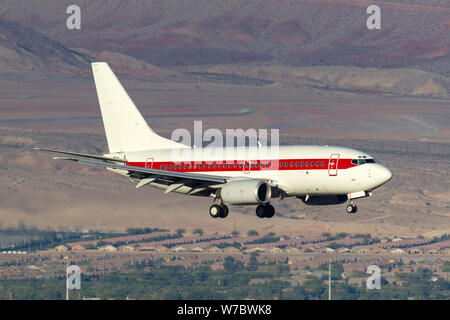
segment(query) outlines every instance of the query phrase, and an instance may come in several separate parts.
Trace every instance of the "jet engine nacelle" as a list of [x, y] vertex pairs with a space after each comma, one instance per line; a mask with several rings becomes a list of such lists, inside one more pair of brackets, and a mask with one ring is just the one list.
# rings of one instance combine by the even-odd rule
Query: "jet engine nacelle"
[[345, 203], [348, 199], [348, 195], [325, 195], [323, 196], [309, 196], [306, 201], [306, 196], [299, 196], [298, 198], [302, 200], [302, 202], [308, 205], [332, 205]]
[[261, 204], [268, 203], [271, 198], [271, 187], [267, 182], [259, 180], [244, 180], [242, 181], [236, 181], [225, 184], [222, 188], [218, 190], [217, 196], [223, 200], [223, 202], [231, 204]]

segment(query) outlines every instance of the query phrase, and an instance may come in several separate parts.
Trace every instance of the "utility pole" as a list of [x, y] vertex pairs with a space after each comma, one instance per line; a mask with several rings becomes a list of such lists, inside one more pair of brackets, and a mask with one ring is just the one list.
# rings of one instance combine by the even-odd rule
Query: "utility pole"
[[[331, 260], [329, 255], [328, 257], [328, 262], [329, 266], [328, 275], [328, 300], [331, 300]], [[331, 236], [331, 225], [329, 225], [328, 228], [329, 233]]]
[[328, 300], [331, 300], [331, 266], [330, 257], [328, 260], [329, 264], [328, 281]]
[[65, 270], [66, 274], [66, 300], [69, 300], [69, 293], [68, 272], [69, 260], [68, 256], [65, 256], [64, 258], [66, 261], [66, 272]]

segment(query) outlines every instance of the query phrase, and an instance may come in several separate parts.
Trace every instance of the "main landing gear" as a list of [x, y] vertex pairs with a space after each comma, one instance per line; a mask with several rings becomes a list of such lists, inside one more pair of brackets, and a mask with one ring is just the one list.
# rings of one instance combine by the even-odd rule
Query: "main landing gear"
[[275, 210], [273, 206], [267, 203], [267, 204], [258, 205], [256, 209], [256, 215], [260, 218], [271, 218], [274, 216], [275, 212]]
[[[209, 212], [212, 218], [225, 218], [228, 216], [229, 210], [227, 206], [223, 204], [214, 204], [210, 207]], [[275, 210], [273, 206], [267, 203], [267, 204], [258, 205], [256, 209], [256, 215], [260, 218], [271, 218], [275, 215]]]
[[211, 216], [211, 217], [216, 218], [220, 217], [221, 218], [225, 218], [228, 216], [229, 210], [227, 206], [223, 204], [222, 205], [214, 204], [210, 207], [209, 212]]
[[356, 213], [357, 211], [357, 206], [351, 202], [346, 208], [347, 213]]

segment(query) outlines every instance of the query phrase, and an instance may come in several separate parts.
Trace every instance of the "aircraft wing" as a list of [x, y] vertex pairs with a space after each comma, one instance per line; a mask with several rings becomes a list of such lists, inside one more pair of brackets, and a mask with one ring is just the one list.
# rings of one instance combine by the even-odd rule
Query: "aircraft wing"
[[[89, 158], [87, 159], [76, 157], [54, 157], [55, 160], [64, 160], [103, 167], [112, 169], [128, 171], [128, 177], [141, 181], [135, 187], [139, 188], [153, 182], [157, 182], [168, 186], [165, 193], [174, 191], [183, 186], [192, 188], [187, 194], [209, 195], [212, 190], [219, 188], [224, 184], [231, 181], [243, 179], [236, 177], [236, 178], [224, 176], [200, 174], [196, 173], [171, 171], [125, 165], [126, 160], [86, 154], [56, 150], [37, 148], [33, 149], [52, 152]], [[277, 184], [272, 181], [271, 186], [276, 188]]]

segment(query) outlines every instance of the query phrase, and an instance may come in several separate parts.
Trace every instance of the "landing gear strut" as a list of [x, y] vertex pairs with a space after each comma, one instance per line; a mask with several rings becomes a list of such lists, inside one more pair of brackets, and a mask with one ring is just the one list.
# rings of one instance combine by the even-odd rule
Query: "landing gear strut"
[[275, 210], [273, 206], [269, 204], [264, 204], [262, 205], [258, 205], [256, 209], [256, 215], [260, 218], [271, 218], [274, 216], [275, 212]]
[[228, 216], [229, 210], [227, 206], [223, 204], [222, 205], [214, 204], [210, 207], [209, 212], [211, 216], [211, 217], [216, 218], [220, 217], [221, 218], [225, 218]]
[[347, 214], [348, 213], [356, 213], [357, 211], [357, 206], [355, 204], [351, 203], [346, 207]]

